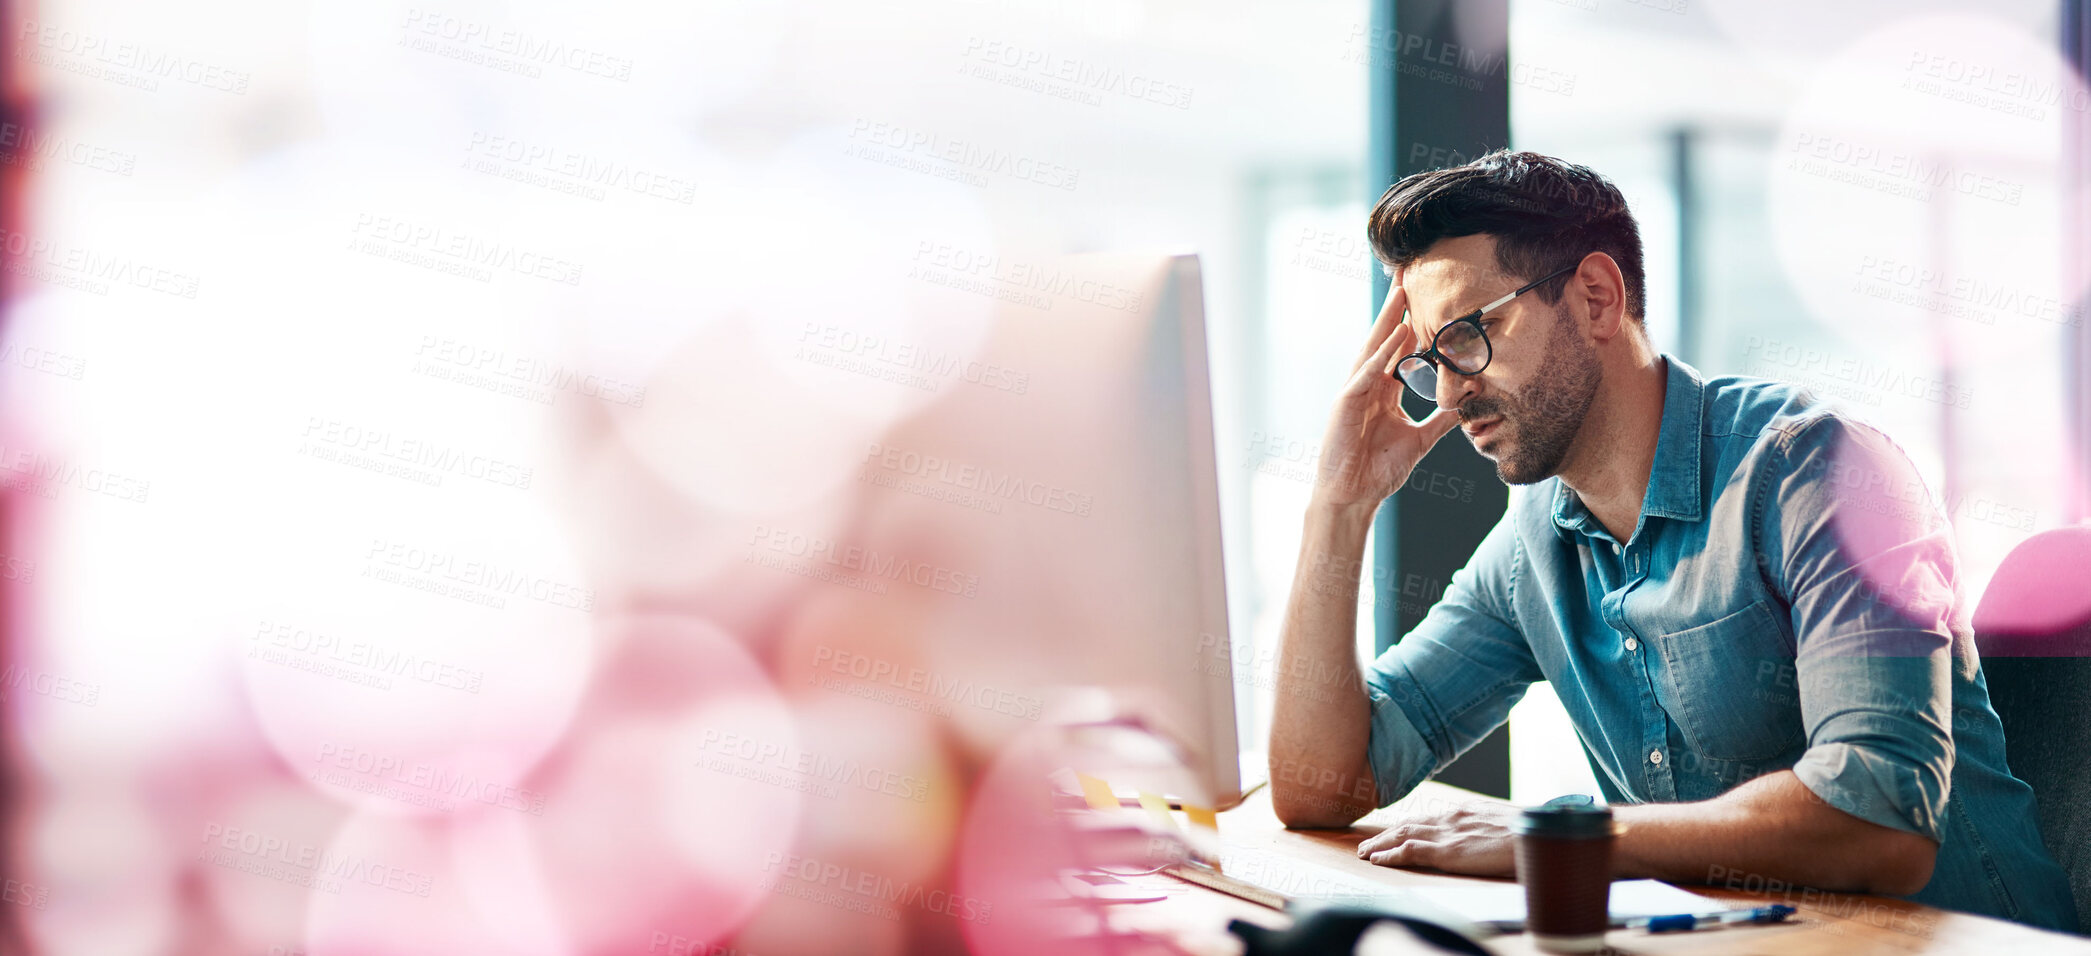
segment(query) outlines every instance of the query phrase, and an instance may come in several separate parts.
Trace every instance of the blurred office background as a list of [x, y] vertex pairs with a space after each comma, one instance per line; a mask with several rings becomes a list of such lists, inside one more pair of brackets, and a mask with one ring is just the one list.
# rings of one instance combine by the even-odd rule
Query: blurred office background
[[[1813, 386], [1884, 426], [1916, 460], [1953, 521], [1971, 599], [2013, 544], [2086, 515], [2082, 454], [2085, 175], [2082, 4], [2051, 0], [1814, 3], [1789, 0], [1516, 0], [1508, 5], [1367, 0], [927, 0], [923, 2], [304, 3], [51, 0], [6, 4], [10, 95], [4, 398], [16, 622], [43, 690], [9, 694], [16, 751], [60, 800], [28, 813], [8, 848], [35, 882], [101, 887], [91, 905], [59, 893], [20, 920], [51, 952], [167, 952], [198, 945], [178, 913], [207, 890], [146, 884], [176, 864], [152, 855], [147, 793], [253, 746], [356, 762], [298, 722], [310, 701], [253, 663], [229, 673], [224, 658], [292, 644], [300, 598], [327, 594], [313, 574], [408, 574], [424, 549], [531, 569], [557, 598], [616, 604], [719, 578], [692, 601], [725, 633], [759, 630], [769, 592], [726, 574], [748, 543], [704, 544], [702, 522], [646, 529], [699, 542], [635, 555], [615, 549], [649, 511], [586, 504], [601, 475], [563, 469], [575, 435], [615, 434], [660, 501], [683, 495], [822, 527], [824, 485], [802, 477], [863, 455], [850, 436], [769, 426], [905, 414], [908, 403], [775, 391], [736, 405], [724, 385], [765, 361], [802, 380], [788, 355], [831, 321], [905, 327], [911, 294], [971, 274], [966, 263], [1089, 251], [1188, 250], [1203, 256], [1242, 738], [1254, 748], [1267, 729], [1275, 643], [1326, 413], [1377, 303], [1362, 219], [1390, 167], [1425, 168], [1469, 159], [1489, 138], [1408, 139], [1373, 84], [1399, 75], [1407, 98], [1503, 95], [1509, 144], [1590, 164], [1624, 189], [1644, 229], [1654, 339], [1705, 373], [1785, 378]], [[452, 633], [444, 652], [487, 686], [469, 718], [516, 731], [474, 756], [470, 772], [501, 781], [541, 755], [575, 709], [593, 650], [579, 618], [516, 614], [495, 633]], [[1472, 772], [1521, 801], [1593, 788], [1571, 731], [1542, 685], [1513, 714], [1507, 748]], [[1360, 606], [1360, 654], [1372, 654], [1433, 601], [1472, 540], [1439, 548], [1410, 535], [1371, 578]], [[426, 439], [487, 463], [431, 495], [316, 462], [367, 430]], [[1412, 501], [1486, 525], [1503, 492], [1450, 466]], [[289, 930], [227, 918], [211, 940], [257, 952], [296, 945]], [[883, 755], [933, 782], [964, 772], [964, 759], [900, 750]], [[274, 739], [203, 746], [236, 710]], [[524, 264], [487, 272], [450, 251], [500, 243]], [[419, 860], [417, 846], [376, 831], [349, 845]], [[497, 650], [519, 633], [557, 651], [512, 660]], [[343, 608], [340, 627], [383, 626], [386, 608]], [[639, 737], [602, 756], [605, 777], [651, 745]], [[413, 750], [411, 728], [386, 728], [378, 753]], [[898, 935], [856, 941], [899, 952]]]

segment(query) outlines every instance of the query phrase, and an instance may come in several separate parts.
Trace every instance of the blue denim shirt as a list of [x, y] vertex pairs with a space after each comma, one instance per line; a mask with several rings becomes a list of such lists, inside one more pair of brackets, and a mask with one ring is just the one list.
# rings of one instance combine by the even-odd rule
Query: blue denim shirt
[[[1365, 670], [1372, 720], [1368, 756], [1382, 805], [1399, 798], [1497, 727], [1533, 681], [1550, 681], [1572, 720], [1608, 802], [1705, 801], [1759, 775], [1790, 768], [1824, 802], [1862, 819], [1929, 837], [1941, 844], [1933, 876], [1913, 901], [2055, 928], [2076, 928], [2065, 875], [2039, 841], [2031, 790], [2006, 768], [2002, 728], [1989, 700], [1960, 597], [1950, 531], [1903, 452], [1878, 432], [1839, 414], [1803, 389], [1765, 380], [1723, 377], [1708, 381], [1675, 357], [1664, 356], [1668, 371], [1658, 443], [1638, 526], [1624, 543], [1615, 539], [1558, 478], [1514, 489], [1508, 510], [1420, 624]], [[1721, 860], [1708, 859], [1710, 882], [1719, 882]]]

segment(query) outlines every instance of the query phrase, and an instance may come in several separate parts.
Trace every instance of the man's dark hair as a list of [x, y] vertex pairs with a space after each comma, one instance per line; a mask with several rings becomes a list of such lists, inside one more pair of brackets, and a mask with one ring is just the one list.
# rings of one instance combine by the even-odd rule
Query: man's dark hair
[[[1528, 280], [1572, 264], [1596, 250], [1614, 258], [1625, 280], [1625, 313], [1645, 323], [1644, 256], [1636, 222], [1618, 188], [1592, 169], [1543, 154], [1496, 150], [1463, 165], [1415, 173], [1392, 185], [1373, 208], [1367, 224], [1368, 238], [1378, 258], [1392, 269], [1406, 268], [1440, 240], [1478, 234], [1494, 236], [1496, 263], [1505, 273]], [[1557, 303], [1569, 277], [1564, 275], [1534, 290], [1547, 304]]]

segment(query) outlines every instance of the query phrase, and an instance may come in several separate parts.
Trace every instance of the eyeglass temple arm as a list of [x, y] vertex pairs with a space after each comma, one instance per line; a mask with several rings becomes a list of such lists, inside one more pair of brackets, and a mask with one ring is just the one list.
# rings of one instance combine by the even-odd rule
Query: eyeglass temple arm
[[1509, 302], [1519, 296], [1554, 278], [1579, 268], [1580, 262], [1557, 270], [1545, 276], [1535, 280], [1467, 314], [1471, 318], [1476, 318]]
[[1574, 271], [1581, 266], [1579, 262], [1556, 270], [1549, 274], [1533, 281], [1500, 299], [1484, 307], [1481, 311], [1487, 311], [1503, 304], [1516, 297], [1540, 285], [1564, 274]]

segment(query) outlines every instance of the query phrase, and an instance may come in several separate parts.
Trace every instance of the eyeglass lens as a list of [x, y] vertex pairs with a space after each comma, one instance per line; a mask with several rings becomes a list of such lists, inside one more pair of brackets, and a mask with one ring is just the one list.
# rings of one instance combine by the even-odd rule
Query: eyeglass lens
[[[1441, 328], [1435, 339], [1435, 346], [1440, 356], [1461, 372], [1475, 375], [1487, 365], [1491, 347], [1475, 322], [1460, 321]], [[1422, 356], [1412, 356], [1400, 363], [1396, 370], [1399, 377], [1422, 397], [1434, 401], [1437, 390], [1438, 369]]]

